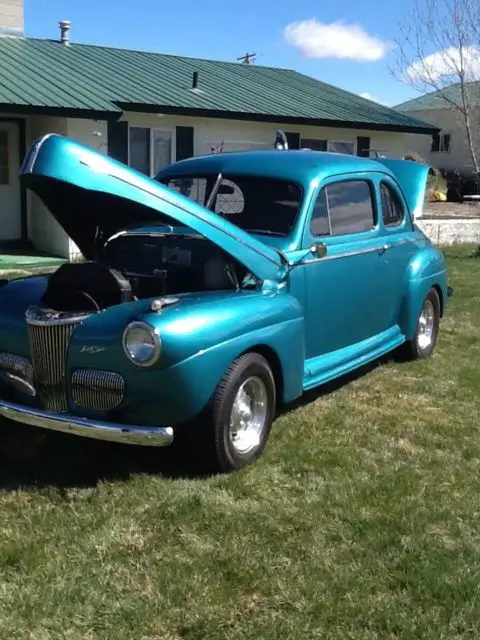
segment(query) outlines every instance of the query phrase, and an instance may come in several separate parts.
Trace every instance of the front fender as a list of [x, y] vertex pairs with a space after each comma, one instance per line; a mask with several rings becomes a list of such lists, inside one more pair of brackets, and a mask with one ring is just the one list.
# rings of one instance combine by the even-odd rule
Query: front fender
[[[282, 374], [283, 400], [290, 401], [302, 393], [304, 357], [304, 335], [303, 314], [298, 301], [287, 293], [267, 294], [260, 292], [225, 294], [194, 294], [182, 297], [179, 303], [159, 313], [151, 313], [146, 302], [123, 305], [90, 317], [74, 332], [68, 352], [68, 378], [78, 368], [102, 369], [121, 373], [126, 381], [127, 395], [117, 420], [127, 422], [134, 416], [136, 424], [175, 424], [189, 420], [201, 412], [214, 390], [232, 362], [242, 353], [260, 346], [268, 348], [278, 360]], [[162, 340], [162, 355], [157, 364], [150, 368], [137, 367], [125, 356], [121, 342], [124, 329], [132, 320], [144, 320], [157, 329]]]
[[444, 256], [442, 252], [433, 245], [412, 257], [407, 269], [406, 288], [400, 314], [400, 326], [407, 340], [413, 339], [416, 330], [418, 319], [426, 294], [432, 287], [436, 288], [440, 298], [442, 312], [444, 312], [447, 303], [448, 293], [448, 279]]

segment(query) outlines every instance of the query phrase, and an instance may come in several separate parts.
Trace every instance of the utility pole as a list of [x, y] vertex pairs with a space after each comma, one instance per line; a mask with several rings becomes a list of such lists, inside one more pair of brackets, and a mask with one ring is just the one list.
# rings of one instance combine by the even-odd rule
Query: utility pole
[[242, 62], [242, 64], [253, 64], [255, 61], [256, 57], [256, 53], [246, 53], [245, 55], [237, 58], [237, 60]]

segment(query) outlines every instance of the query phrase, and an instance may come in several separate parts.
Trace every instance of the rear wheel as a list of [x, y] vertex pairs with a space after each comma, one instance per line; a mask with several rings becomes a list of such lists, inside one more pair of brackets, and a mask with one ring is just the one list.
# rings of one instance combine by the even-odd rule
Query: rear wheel
[[275, 414], [276, 396], [274, 376], [267, 360], [258, 353], [247, 353], [234, 362], [218, 385], [203, 413], [188, 426], [184, 435], [188, 438], [188, 443], [195, 453], [202, 455], [202, 462], [212, 471], [228, 472], [242, 468], [257, 458], [265, 448]]
[[436, 290], [432, 288], [428, 292], [424, 300], [421, 311], [419, 315], [415, 334], [412, 340], [405, 343], [403, 351], [406, 358], [412, 360], [427, 357], [432, 353], [435, 347], [438, 335], [440, 316], [440, 302], [438, 294]]

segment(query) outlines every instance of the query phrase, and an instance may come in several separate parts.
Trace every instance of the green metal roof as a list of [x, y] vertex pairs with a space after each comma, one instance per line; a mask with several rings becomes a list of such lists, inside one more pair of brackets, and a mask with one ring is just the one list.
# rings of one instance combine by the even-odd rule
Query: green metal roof
[[[396, 131], [431, 133], [435, 127], [356, 95], [291, 70], [200, 59], [72, 43], [66, 46], [57, 41], [15, 37], [0, 37], [0, 111], [32, 113], [56, 113], [75, 116], [118, 118], [123, 111], [146, 111], [285, 123], [312, 124]], [[198, 89], [192, 89], [193, 72], [198, 72]]]
[[[421, 111], [435, 109], [445, 109], [450, 107], [449, 103], [461, 104], [461, 84], [454, 84], [439, 91], [435, 91], [421, 96], [403, 103], [396, 106], [395, 109], [401, 112], [408, 112]], [[480, 105], [480, 82], [472, 82], [465, 85], [468, 97], [468, 102], [471, 104]]]

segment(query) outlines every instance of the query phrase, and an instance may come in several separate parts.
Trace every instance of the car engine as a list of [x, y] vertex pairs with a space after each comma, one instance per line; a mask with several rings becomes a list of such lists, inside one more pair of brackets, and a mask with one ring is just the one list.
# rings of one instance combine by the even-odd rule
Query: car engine
[[229, 256], [201, 237], [153, 235], [132, 233], [126, 233], [107, 242], [98, 259], [94, 261], [66, 263], [50, 276], [47, 287], [42, 299], [42, 304], [51, 309], [64, 312], [94, 312], [123, 303], [146, 298], [183, 293], [222, 290], [238, 290], [246, 274], [246, 270]]

